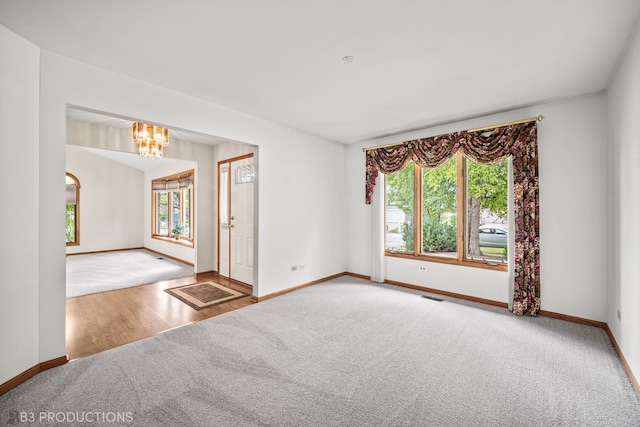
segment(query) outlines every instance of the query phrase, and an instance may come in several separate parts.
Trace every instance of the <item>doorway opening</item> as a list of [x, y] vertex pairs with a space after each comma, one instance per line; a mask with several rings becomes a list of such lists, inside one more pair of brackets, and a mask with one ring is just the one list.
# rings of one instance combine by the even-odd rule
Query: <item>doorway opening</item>
[[[66, 308], [66, 348], [71, 358], [82, 357], [189, 323], [251, 304], [251, 288], [219, 276], [216, 270], [216, 206], [216, 165], [218, 160], [246, 150], [247, 144], [183, 130], [172, 130], [171, 146], [165, 157], [151, 160], [135, 154], [131, 136], [131, 119], [113, 116], [67, 107], [67, 170], [73, 170], [83, 185], [82, 245], [67, 246], [67, 255], [79, 255], [85, 252], [108, 252], [127, 248], [132, 253], [138, 249], [151, 250], [155, 258], [173, 259], [189, 263], [191, 270], [185, 277], [157, 280], [144, 280], [141, 285], [68, 298]], [[250, 295], [197, 311], [165, 292], [166, 288], [192, 284], [196, 282], [212, 281]], [[198, 179], [190, 195], [176, 193], [167, 204], [167, 216], [176, 205], [175, 224], [165, 225], [160, 211], [164, 208], [163, 199], [153, 202], [153, 182], [182, 172], [193, 171], [191, 184]], [[132, 273], [139, 273], [138, 269], [130, 269]]]

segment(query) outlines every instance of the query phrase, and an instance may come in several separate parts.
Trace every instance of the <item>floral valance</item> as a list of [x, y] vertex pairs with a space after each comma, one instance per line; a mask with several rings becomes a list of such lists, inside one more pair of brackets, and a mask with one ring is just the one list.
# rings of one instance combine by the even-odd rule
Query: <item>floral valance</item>
[[528, 143], [532, 140], [536, 140], [536, 131], [537, 127], [535, 121], [474, 132], [463, 131], [444, 135], [407, 141], [395, 145], [366, 150], [366, 180], [365, 197], [367, 205], [371, 203], [371, 197], [378, 173], [390, 174], [400, 171], [412, 160], [421, 167], [432, 168], [440, 166], [459, 150], [468, 158], [478, 163], [490, 164], [499, 162], [512, 155], [516, 155]]
[[477, 131], [464, 131], [438, 136], [407, 141], [394, 145], [366, 150], [366, 180], [365, 193], [366, 203], [370, 204], [376, 179], [379, 173], [390, 174], [400, 171], [412, 160], [421, 167], [434, 168], [443, 164], [459, 150], [472, 161], [485, 164], [497, 163], [512, 155], [513, 158], [514, 205], [515, 212], [515, 252], [514, 257], [515, 273], [513, 313], [535, 315], [540, 311], [539, 246], [539, 205], [537, 125], [535, 121], [515, 124]]

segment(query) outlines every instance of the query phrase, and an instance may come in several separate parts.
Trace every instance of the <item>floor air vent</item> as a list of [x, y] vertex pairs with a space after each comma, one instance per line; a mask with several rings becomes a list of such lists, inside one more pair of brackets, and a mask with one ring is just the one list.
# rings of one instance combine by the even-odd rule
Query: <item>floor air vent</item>
[[442, 299], [426, 295], [422, 295], [421, 297], [427, 299], [435, 301], [441, 302], [444, 300]]

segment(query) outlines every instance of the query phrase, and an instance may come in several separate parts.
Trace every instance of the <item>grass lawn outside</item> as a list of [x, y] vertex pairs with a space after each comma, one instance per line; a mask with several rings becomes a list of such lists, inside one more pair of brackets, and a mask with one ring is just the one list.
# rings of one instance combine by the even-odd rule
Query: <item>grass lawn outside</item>
[[492, 255], [502, 255], [503, 253], [503, 248], [484, 247], [480, 247], [480, 249], [483, 254]]

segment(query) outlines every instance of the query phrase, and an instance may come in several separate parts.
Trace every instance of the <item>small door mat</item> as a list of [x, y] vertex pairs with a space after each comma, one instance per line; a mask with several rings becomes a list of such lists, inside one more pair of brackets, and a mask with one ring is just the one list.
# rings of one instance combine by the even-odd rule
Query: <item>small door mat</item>
[[210, 281], [207, 281], [168, 289], [165, 289], [166, 292], [195, 309], [199, 310], [236, 299], [249, 295]]

